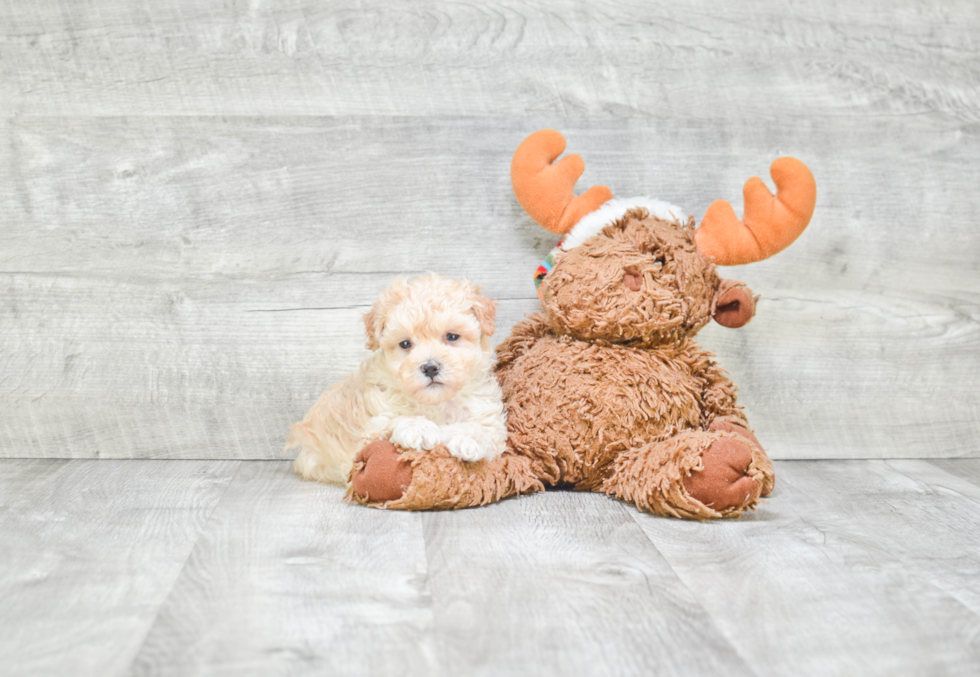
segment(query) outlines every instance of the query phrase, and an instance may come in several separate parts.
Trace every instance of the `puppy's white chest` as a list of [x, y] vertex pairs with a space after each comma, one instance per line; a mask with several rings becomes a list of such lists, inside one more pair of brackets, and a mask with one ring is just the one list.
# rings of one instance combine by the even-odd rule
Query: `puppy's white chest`
[[454, 399], [449, 401], [444, 404], [442, 413], [445, 423], [453, 423], [464, 422], [470, 420], [472, 416], [470, 410], [461, 403]]

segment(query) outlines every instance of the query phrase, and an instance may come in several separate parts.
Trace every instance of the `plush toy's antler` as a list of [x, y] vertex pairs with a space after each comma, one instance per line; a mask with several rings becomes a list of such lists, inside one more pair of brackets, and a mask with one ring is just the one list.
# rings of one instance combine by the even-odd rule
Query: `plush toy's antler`
[[576, 154], [572, 154], [553, 164], [554, 160], [565, 150], [566, 141], [558, 131], [546, 129], [533, 133], [522, 142], [514, 153], [511, 166], [512, 185], [518, 201], [528, 214], [538, 223], [551, 232], [564, 235], [585, 215], [595, 210], [614, 196], [607, 186], [594, 186], [577, 198], [574, 193], [574, 185], [585, 169], [584, 161]]
[[737, 265], [763, 260], [788, 247], [805, 229], [813, 213], [816, 197], [816, 184], [812, 174], [805, 164], [793, 158], [783, 156], [772, 163], [770, 173], [778, 190], [774, 197], [759, 177], [753, 177], [746, 182], [743, 189], [744, 203], [744, 218], [740, 221], [727, 201], [717, 200], [710, 205], [695, 235], [698, 249], [702, 255], [722, 265]]

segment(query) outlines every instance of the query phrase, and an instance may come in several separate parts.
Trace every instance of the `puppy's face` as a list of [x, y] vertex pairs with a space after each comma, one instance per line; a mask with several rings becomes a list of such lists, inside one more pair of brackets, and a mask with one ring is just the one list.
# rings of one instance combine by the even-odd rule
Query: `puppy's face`
[[474, 376], [479, 369], [486, 367], [490, 349], [489, 336], [493, 334], [495, 302], [482, 297], [469, 283], [460, 283], [437, 275], [427, 275], [408, 283], [399, 280], [385, 290], [365, 319], [368, 336], [368, 348], [383, 351], [387, 365], [395, 380], [404, 392], [424, 404], [435, 404], [452, 399]]

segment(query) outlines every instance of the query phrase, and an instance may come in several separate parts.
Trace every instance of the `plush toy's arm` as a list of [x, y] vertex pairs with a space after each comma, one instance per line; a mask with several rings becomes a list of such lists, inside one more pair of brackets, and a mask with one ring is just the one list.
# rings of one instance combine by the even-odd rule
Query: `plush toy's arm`
[[548, 333], [546, 317], [541, 313], [535, 313], [518, 322], [513, 328], [510, 336], [496, 347], [496, 364], [493, 370], [502, 386], [505, 382], [509, 371], [514, 362], [525, 353], [543, 336]]
[[543, 485], [533, 472], [530, 459], [508, 452], [492, 460], [465, 462], [453, 456], [445, 446], [439, 445], [430, 451], [396, 450], [390, 443], [378, 441], [375, 449], [367, 449], [357, 456], [351, 476], [351, 483], [346, 496], [347, 500], [374, 507], [405, 510], [454, 509], [485, 505], [516, 494], [531, 493], [545, 490]]
[[748, 428], [748, 424], [736, 397], [737, 387], [733, 382], [729, 374], [716, 363], [706, 354], [702, 354], [692, 366], [694, 373], [701, 379], [703, 384], [701, 396], [702, 404], [702, 425], [706, 430], [715, 419], [723, 419]]

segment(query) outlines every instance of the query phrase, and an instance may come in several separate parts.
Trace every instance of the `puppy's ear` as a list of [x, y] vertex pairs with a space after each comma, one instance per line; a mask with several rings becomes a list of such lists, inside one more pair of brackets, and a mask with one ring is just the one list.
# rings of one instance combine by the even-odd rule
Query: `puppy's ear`
[[367, 349], [373, 351], [377, 350], [381, 347], [379, 341], [383, 327], [383, 315], [380, 308], [380, 301], [377, 301], [368, 312], [364, 313], [363, 318], [365, 326], [367, 339], [366, 344]]
[[482, 333], [487, 336], [492, 336], [495, 329], [495, 323], [497, 304], [495, 300], [485, 298], [477, 294], [474, 298], [474, 304], [472, 309], [479, 321]]
[[380, 349], [380, 342], [385, 326], [386, 319], [390, 311], [408, 295], [408, 285], [405, 279], [399, 275], [390, 286], [381, 292], [378, 299], [369, 311], [363, 315], [367, 337], [366, 347], [372, 351]]

